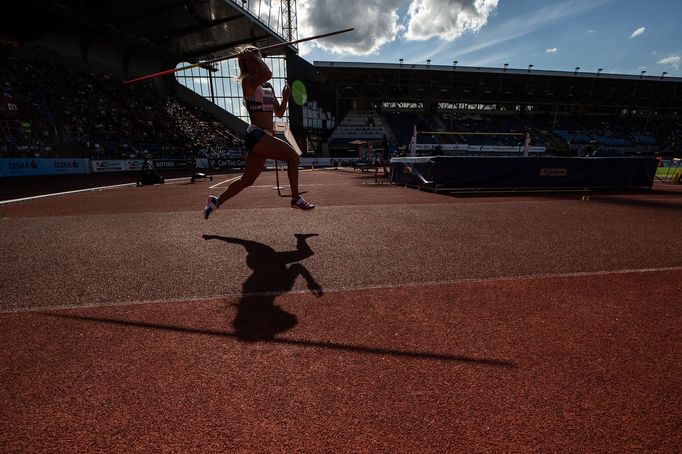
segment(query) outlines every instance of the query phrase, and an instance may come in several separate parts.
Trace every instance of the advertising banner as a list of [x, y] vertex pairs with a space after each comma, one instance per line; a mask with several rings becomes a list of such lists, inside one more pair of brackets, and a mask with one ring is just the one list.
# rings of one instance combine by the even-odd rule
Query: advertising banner
[[69, 159], [49, 158], [2, 158], [0, 161], [0, 176], [6, 177], [17, 176], [42, 175], [75, 174], [85, 174], [90, 173], [90, 167], [87, 159], [77, 159], [73, 158]]
[[105, 172], [133, 171], [137, 171], [141, 170], [145, 160], [139, 159], [131, 159], [129, 160], [91, 160], [92, 171], [96, 173]]
[[[460, 152], [467, 151], [471, 153], [518, 153], [523, 151], [523, 147], [517, 146], [495, 145], [479, 145], [457, 144], [441, 144], [439, 150], [444, 152], [451, 151], [456, 151]], [[431, 151], [436, 151], [437, 144], [416, 144], [416, 150], [420, 152]], [[532, 146], [527, 148], [530, 153], [545, 153], [545, 146]]]
[[125, 163], [126, 169], [130, 171], [136, 171], [141, 170], [144, 163], [144, 159], [134, 159], [132, 160], [126, 160]]
[[126, 162], [122, 160], [91, 160], [92, 171], [96, 173], [99, 172], [108, 172], [123, 171], [127, 170], [126, 167]]
[[154, 159], [153, 162], [154, 168], [158, 170], [167, 169], [191, 169], [195, 166], [195, 161], [191, 159]]

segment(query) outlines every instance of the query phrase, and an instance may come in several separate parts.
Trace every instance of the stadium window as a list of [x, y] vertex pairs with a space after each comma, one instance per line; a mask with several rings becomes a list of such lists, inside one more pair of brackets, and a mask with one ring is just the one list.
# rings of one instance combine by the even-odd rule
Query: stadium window
[[[213, 97], [213, 102], [248, 123], [249, 119], [248, 113], [243, 107], [241, 86], [236, 79], [239, 73], [237, 59], [232, 59], [221, 62], [216, 71], [212, 75], [214, 92]], [[212, 101], [211, 96], [210, 82], [205, 70], [194, 67], [191, 71], [175, 73], [178, 82], [210, 101]], [[265, 57], [266, 62], [273, 72], [273, 76], [271, 82], [276, 92], [280, 94], [287, 77], [286, 61], [284, 56]], [[284, 116], [284, 120], [288, 121], [288, 110]], [[178, 67], [187, 64], [182, 62]]]

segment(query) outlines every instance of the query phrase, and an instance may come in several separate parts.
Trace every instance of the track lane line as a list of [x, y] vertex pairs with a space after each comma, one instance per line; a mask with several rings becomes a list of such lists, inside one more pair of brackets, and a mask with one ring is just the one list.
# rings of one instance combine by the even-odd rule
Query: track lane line
[[229, 183], [238, 179], [239, 177], [240, 179], [242, 175], [239, 175], [237, 176], [224, 181], [218, 183], [209, 187], [209, 189], [213, 189], [218, 187], [222, 185], [222, 184]]
[[[592, 271], [560, 273], [544, 273], [525, 275], [457, 279], [434, 281], [410, 282], [395, 284], [381, 284], [364, 286], [350, 287], [322, 288], [323, 293], [336, 293], [369, 290], [426, 287], [457, 284], [503, 282], [537, 279], [575, 278], [613, 275], [653, 273], [671, 271], [682, 271], [682, 266], [666, 267]], [[246, 297], [258, 297], [287, 295], [310, 294], [315, 292], [309, 290], [294, 290], [285, 292], [251, 292], [244, 294], [240, 292], [234, 293], [201, 296], [114, 302], [77, 305], [37, 306], [29, 308], [21, 308], [5, 310], [0, 310], [0, 314], [69, 309], [108, 307], [128, 306], [205, 301]]]
[[[33, 196], [15, 199], [0, 201], [0, 205], [33, 200], [44, 198], [87, 192], [91, 192], [118, 188], [130, 186], [137, 186], [137, 183], [125, 183], [121, 184], [87, 188], [54, 193]], [[173, 182], [187, 179], [189, 177], [180, 177], [182, 178], [165, 179], [164, 182]]]

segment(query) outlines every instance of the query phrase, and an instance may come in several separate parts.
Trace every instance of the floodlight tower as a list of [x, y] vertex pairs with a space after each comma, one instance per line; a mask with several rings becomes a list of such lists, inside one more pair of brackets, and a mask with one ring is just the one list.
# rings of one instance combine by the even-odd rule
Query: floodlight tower
[[281, 2], [282, 31], [284, 37], [287, 41], [298, 40], [297, 24], [296, 5], [296, 0], [285, 0]]

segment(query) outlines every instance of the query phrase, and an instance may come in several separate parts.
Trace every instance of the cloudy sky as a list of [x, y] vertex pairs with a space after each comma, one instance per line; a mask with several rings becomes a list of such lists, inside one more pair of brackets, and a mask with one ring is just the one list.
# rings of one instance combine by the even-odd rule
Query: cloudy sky
[[308, 61], [332, 61], [398, 63], [400, 57], [407, 63], [425, 64], [429, 58], [432, 65], [452, 65], [455, 59], [460, 66], [501, 67], [507, 62], [511, 68], [527, 68], [530, 63], [537, 69], [574, 71], [575, 66], [592, 73], [601, 68], [607, 73], [632, 74], [660, 75], [665, 71], [670, 76], [682, 76], [682, 0], [297, 0], [299, 38], [351, 27], [356, 28], [353, 32], [301, 45], [300, 54]]

